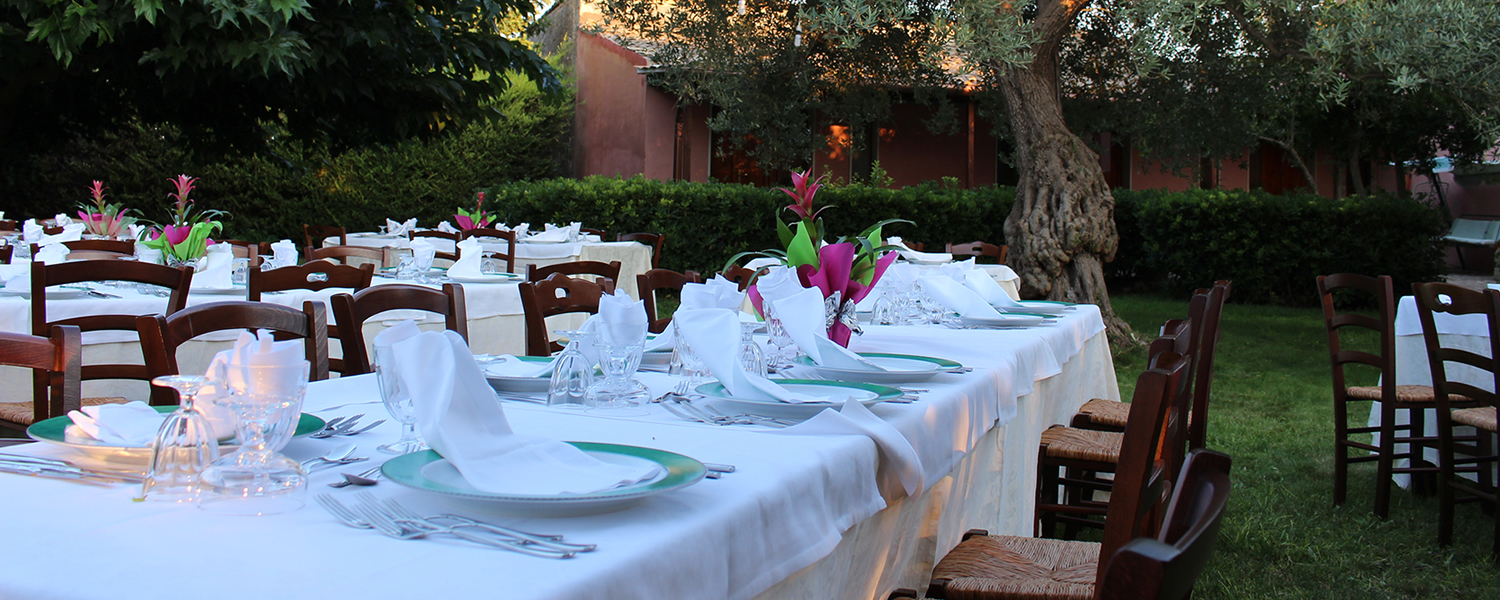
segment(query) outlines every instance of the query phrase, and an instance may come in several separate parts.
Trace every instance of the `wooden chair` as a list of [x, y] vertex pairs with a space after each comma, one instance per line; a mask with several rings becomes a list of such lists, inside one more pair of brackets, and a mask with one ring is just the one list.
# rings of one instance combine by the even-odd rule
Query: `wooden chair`
[[63, 415], [84, 405], [81, 395], [81, 332], [77, 326], [52, 326], [47, 337], [0, 331], [0, 365], [33, 369], [40, 388], [32, 403], [18, 402], [0, 402], [0, 426], [21, 432], [37, 421]]
[[665, 237], [665, 234], [645, 233], [630, 233], [617, 235], [617, 241], [624, 242], [628, 241], [642, 243], [652, 248], [652, 269], [658, 269]]
[[128, 255], [134, 255], [134, 241], [128, 240], [85, 239], [67, 242], [63, 244], [71, 251], [97, 251], [110, 252]]
[[324, 248], [305, 247], [304, 254], [307, 262], [318, 260], [334, 261], [340, 264], [350, 265], [350, 258], [362, 259], [367, 264], [386, 266], [387, 258], [387, 250], [382, 248], [365, 247], [348, 245], [340, 245]]
[[926, 595], [931, 598], [1041, 598], [1046, 597], [1069, 598], [1091, 597], [1106, 564], [1100, 558], [1110, 556], [1133, 539], [1158, 533], [1153, 514], [1160, 508], [1164, 485], [1163, 468], [1156, 464], [1156, 450], [1162, 438], [1166, 412], [1174, 390], [1184, 387], [1189, 358], [1164, 352], [1155, 367], [1143, 372], [1138, 380], [1131, 406], [1132, 415], [1126, 430], [1102, 543], [1008, 536], [990, 536], [981, 531], [972, 531], [936, 565]]
[[12, 219], [0, 219], [0, 231], [14, 231], [18, 230], [19, 226], [17, 221]]
[[0, 247], [0, 263], [4, 263], [9, 264], [13, 257], [13, 253], [15, 246], [10, 244], [6, 244]]
[[997, 264], [1005, 264], [1008, 254], [1008, 246], [990, 244], [980, 241], [976, 241], [968, 244], [960, 244], [946, 243], [946, 251], [956, 258], [969, 256], [976, 257], [986, 256], [994, 258]]
[[[304, 289], [315, 291], [330, 288], [351, 288], [355, 293], [371, 286], [375, 265], [367, 263], [357, 267], [319, 260], [292, 267], [283, 267], [269, 271], [254, 269], [249, 270], [247, 298], [250, 302], [259, 301], [264, 292]], [[343, 374], [346, 367], [343, 359], [328, 359], [330, 370]], [[335, 325], [327, 325], [325, 334], [327, 338], [341, 339], [341, 329]]]
[[[1413, 286], [1432, 378], [1438, 429], [1439, 469], [1439, 544], [1451, 545], [1455, 503], [1482, 501], [1492, 512], [1497, 502], [1497, 488], [1493, 471], [1500, 459], [1497, 449], [1497, 411], [1500, 407], [1500, 396], [1495, 392], [1500, 384], [1500, 291], [1488, 289], [1481, 292], [1446, 283], [1421, 283]], [[1446, 345], [1434, 323], [1436, 314], [1461, 315], [1483, 315], [1488, 321], [1489, 356], [1454, 345]], [[1495, 519], [1492, 554], [1500, 562], [1500, 519]], [[1454, 428], [1460, 426], [1474, 427], [1475, 435], [1457, 435]], [[1450, 376], [1449, 364], [1472, 368], [1465, 374], [1461, 368]], [[1460, 474], [1472, 474], [1476, 480], [1463, 479]], [[1464, 495], [1455, 499], [1455, 492]]]
[[[460, 233], [450, 233], [437, 230], [426, 230], [422, 231], [408, 231], [408, 240], [414, 240], [417, 238], [422, 237], [451, 240], [455, 245], [459, 240]], [[454, 252], [437, 251], [435, 255], [435, 259], [440, 260], [457, 261], [459, 257], [457, 256], [456, 247]]]
[[736, 265], [732, 265], [720, 273], [724, 278], [737, 284], [741, 292], [745, 291], [754, 281], [757, 275], [758, 271], [742, 266]]
[[304, 339], [305, 357], [311, 365], [309, 379], [314, 381], [328, 379], [329, 369], [327, 326], [327, 310], [322, 302], [305, 302], [301, 310], [275, 304], [256, 302], [228, 301], [200, 305], [180, 311], [170, 316], [146, 315], [135, 318], [150, 377], [179, 374], [176, 352], [181, 344], [198, 336], [217, 331], [267, 329], [277, 334], [278, 339]]
[[[1109, 502], [1094, 501], [1094, 492], [1113, 492], [1114, 482], [1098, 476], [1103, 473], [1115, 474], [1122, 460], [1125, 434], [1060, 426], [1055, 426], [1042, 433], [1038, 454], [1037, 494], [1035, 508], [1038, 536], [1052, 537], [1058, 523], [1066, 525], [1064, 539], [1072, 539], [1080, 527], [1103, 527], [1106, 523], [1096, 520], [1107, 518]], [[1196, 340], [1189, 320], [1171, 320], [1163, 327], [1164, 335], [1153, 342], [1149, 347], [1150, 364], [1154, 365], [1165, 356], [1185, 356], [1189, 361], [1180, 388], [1173, 388], [1162, 426], [1161, 442], [1155, 447], [1155, 456], [1164, 467], [1166, 480], [1175, 481], [1184, 452], [1188, 411], [1192, 401], [1192, 358]], [[1064, 497], [1058, 497], [1060, 486]]]
[[[164, 314], [171, 315], [185, 308], [194, 271], [187, 267], [174, 268], [145, 262], [109, 260], [84, 260], [48, 265], [34, 261], [31, 266], [31, 328], [33, 335], [42, 335], [58, 325], [77, 326], [82, 332], [105, 331], [136, 331], [136, 314], [96, 314], [66, 319], [50, 320], [47, 312], [46, 289], [50, 286], [102, 281], [123, 281], [153, 285], [171, 290], [163, 308]], [[144, 365], [117, 363], [83, 365], [81, 372], [81, 380], [137, 380], [149, 382], [152, 377]], [[175, 391], [153, 387], [151, 391], [153, 402], [175, 402]], [[99, 404], [121, 402], [123, 398], [89, 398], [86, 403]], [[34, 393], [39, 396], [46, 392], [38, 386]]]
[[346, 228], [339, 226], [315, 225], [310, 225], [304, 224], [303, 228], [305, 239], [304, 247], [322, 247], [321, 243], [325, 238], [332, 237], [338, 237], [338, 245], [347, 245], [347, 239]]
[[528, 265], [526, 281], [531, 282], [539, 282], [555, 274], [560, 274], [568, 276], [592, 275], [618, 282], [621, 264], [618, 260], [607, 263], [595, 261], [575, 261], [539, 267], [533, 263]]
[[[1202, 449], [1191, 452], [1182, 468], [1182, 482], [1173, 492], [1163, 527], [1156, 537], [1138, 537], [1121, 547], [1111, 555], [1090, 594], [1083, 588], [1066, 597], [1096, 598], [1100, 600], [1182, 600], [1191, 597], [1192, 590], [1213, 552], [1232, 487], [1229, 477], [1231, 458], [1221, 453]], [[916, 590], [895, 590], [889, 600], [916, 599]], [[964, 539], [987, 533], [982, 530], [971, 530]]]
[[[1333, 385], [1335, 448], [1333, 481], [1335, 506], [1342, 505], [1347, 497], [1348, 467], [1350, 463], [1377, 462], [1374, 514], [1383, 519], [1388, 516], [1393, 472], [1433, 477], [1438, 468], [1429, 464], [1423, 465], [1422, 447], [1436, 447], [1437, 439], [1425, 435], [1425, 410], [1435, 407], [1435, 396], [1432, 386], [1398, 385], [1395, 369], [1395, 337], [1394, 325], [1396, 306], [1393, 281], [1389, 276], [1371, 277], [1354, 274], [1337, 274], [1317, 277], [1326, 327]], [[1348, 427], [1349, 403], [1378, 402], [1381, 418], [1380, 426]], [[1337, 310], [1335, 299], [1356, 295], [1375, 302], [1378, 313], [1376, 317]], [[1346, 350], [1340, 336], [1348, 337], [1351, 330], [1363, 330], [1378, 337], [1375, 352]], [[1381, 384], [1372, 386], [1349, 386], [1347, 368], [1363, 364], [1377, 372]], [[1363, 435], [1379, 434], [1378, 446], [1362, 441]], [[1398, 413], [1407, 413], [1410, 425], [1398, 425]], [[1410, 467], [1395, 467], [1395, 460], [1410, 459]], [[1396, 453], [1396, 444], [1407, 444], [1407, 452]], [[1355, 414], [1370, 414], [1362, 409]]]
[[[42, 231], [44, 235], [55, 235], [63, 233], [65, 231], [65, 227], [61, 226], [47, 226], [43, 225]], [[52, 220], [48, 220], [49, 223]]]
[[522, 282], [519, 287], [525, 317], [527, 354], [531, 356], [548, 356], [562, 349], [561, 345], [550, 341], [545, 319], [551, 316], [569, 313], [597, 314], [601, 295], [614, 293], [615, 281], [609, 278], [601, 278], [596, 282], [569, 277], [560, 273], [556, 273], [538, 282]]
[[476, 237], [485, 238], [492, 238], [505, 241], [508, 249], [503, 253], [496, 251], [485, 251], [486, 256], [503, 259], [506, 263], [506, 273], [514, 273], [516, 248], [516, 240], [514, 232], [500, 230], [492, 228], [477, 228], [464, 231], [460, 233], [460, 240]]
[[260, 264], [260, 243], [237, 240], [223, 240], [219, 243], [227, 243], [231, 245], [235, 258], [243, 258], [248, 259], [250, 267], [258, 267]]
[[394, 284], [371, 287], [352, 294], [336, 294], [331, 299], [334, 320], [342, 325], [340, 340], [343, 355], [341, 376], [357, 375], [372, 372], [363, 332], [363, 323], [381, 313], [390, 310], [421, 310], [444, 315], [446, 329], [456, 332], [467, 341], [468, 337], [464, 290], [460, 284], [445, 283], [441, 292], [423, 286], [403, 284]]
[[605, 230], [581, 227], [579, 231], [580, 235], [595, 235], [602, 241], [607, 239]]
[[701, 275], [693, 271], [678, 273], [674, 271], [659, 269], [653, 269], [637, 276], [638, 293], [643, 302], [648, 321], [648, 331], [652, 333], [662, 333], [671, 322], [671, 317], [663, 318], [658, 318], [655, 294], [656, 290], [669, 289], [680, 291], [686, 283], [702, 283]]

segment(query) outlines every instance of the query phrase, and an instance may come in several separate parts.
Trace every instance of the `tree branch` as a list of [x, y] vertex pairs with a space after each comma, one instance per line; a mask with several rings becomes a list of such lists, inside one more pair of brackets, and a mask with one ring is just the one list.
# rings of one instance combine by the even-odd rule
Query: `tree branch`
[[1271, 143], [1286, 151], [1296, 165], [1302, 173], [1310, 188], [1314, 194], [1319, 193], [1317, 181], [1299, 154], [1293, 146], [1280, 140], [1265, 136], [1257, 136], [1260, 140]]

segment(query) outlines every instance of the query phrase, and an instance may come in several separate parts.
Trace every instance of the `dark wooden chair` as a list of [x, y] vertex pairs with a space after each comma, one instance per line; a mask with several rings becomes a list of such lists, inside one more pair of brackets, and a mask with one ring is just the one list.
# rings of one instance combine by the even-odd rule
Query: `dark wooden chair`
[[1131, 404], [1132, 414], [1126, 429], [1102, 543], [1008, 536], [991, 536], [982, 531], [971, 531], [962, 542], [939, 561], [933, 572], [926, 596], [933, 598], [1091, 597], [1105, 565], [1101, 557], [1109, 557], [1134, 538], [1157, 535], [1158, 527], [1154, 516], [1160, 508], [1165, 484], [1162, 466], [1156, 465], [1156, 451], [1162, 439], [1166, 413], [1175, 390], [1185, 387], [1189, 358], [1164, 352], [1155, 366], [1140, 375]]
[[737, 284], [740, 291], [745, 291], [754, 281], [757, 275], [758, 271], [742, 266], [736, 265], [732, 265], [720, 273], [724, 278]]
[[[422, 237], [440, 239], [445, 239], [451, 241], [455, 244], [459, 241], [460, 233], [450, 233], [437, 230], [426, 230], [422, 231], [408, 231], [408, 240], [414, 240]], [[435, 255], [435, 259], [440, 260], [457, 261], [459, 257], [457, 256], [456, 247], [454, 252], [437, 251]]]
[[0, 246], [0, 263], [10, 263], [12, 259], [15, 246], [10, 244]]
[[539, 282], [555, 274], [561, 274], [567, 276], [591, 275], [612, 280], [618, 282], [621, 264], [618, 260], [607, 263], [595, 261], [574, 261], [539, 267], [534, 264], [528, 265], [526, 281], [531, 282]]
[[[1173, 491], [1163, 526], [1156, 537], [1138, 537], [1116, 550], [1104, 565], [1090, 595], [1082, 585], [1071, 594], [1058, 595], [1067, 598], [1096, 598], [1100, 600], [1183, 600], [1189, 598], [1195, 584], [1213, 553], [1232, 487], [1229, 477], [1231, 458], [1221, 453], [1202, 449], [1191, 452], [1182, 468], [1182, 481]], [[916, 599], [916, 590], [902, 589], [891, 593], [889, 600]], [[987, 533], [982, 530], [971, 530], [964, 539]]]
[[602, 241], [607, 239], [605, 230], [582, 227], [581, 226], [579, 231], [580, 235], [595, 235]]
[[[318, 260], [291, 267], [284, 267], [268, 271], [253, 269], [249, 271], [247, 297], [249, 301], [259, 301], [264, 292], [305, 289], [314, 291], [331, 288], [350, 288], [356, 292], [370, 287], [376, 265], [367, 263], [356, 267]], [[341, 340], [342, 330], [337, 325], [326, 325], [325, 337]], [[329, 359], [329, 369], [342, 374], [346, 366], [343, 359]]]
[[350, 264], [349, 258], [362, 259], [373, 265], [386, 266], [387, 260], [385, 249], [379, 248], [345, 245], [339, 245], [326, 248], [307, 247], [304, 251], [305, 261], [325, 260], [347, 265]]
[[227, 243], [231, 245], [235, 258], [243, 258], [248, 259], [250, 266], [257, 267], [260, 265], [260, 243], [237, 240], [223, 240], [219, 243]]
[[0, 219], [0, 231], [17, 231], [19, 227], [17, 220], [7, 219]]
[[346, 228], [339, 226], [317, 225], [310, 225], [304, 224], [303, 228], [305, 239], [304, 247], [322, 247], [321, 243], [325, 238], [332, 237], [338, 237], [338, 245], [347, 245], [347, 239]]
[[31, 403], [19, 402], [0, 402], [0, 426], [20, 432], [37, 421], [63, 415], [84, 405], [81, 395], [81, 332], [77, 326], [53, 326], [46, 337], [0, 331], [0, 365], [33, 369], [40, 389]]
[[626, 241], [642, 243], [652, 248], [652, 269], [658, 269], [665, 238], [665, 234], [646, 233], [637, 233], [621, 234], [617, 237], [617, 241], [626, 242]]
[[[1432, 378], [1438, 429], [1439, 469], [1439, 544], [1451, 545], [1455, 506], [1459, 502], [1482, 502], [1493, 511], [1497, 502], [1497, 487], [1493, 472], [1500, 459], [1497, 449], [1497, 412], [1500, 408], [1500, 398], [1494, 391], [1500, 388], [1500, 352], [1500, 291], [1489, 289], [1481, 292], [1446, 283], [1421, 283], [1413, 286]], [[1488, 321], [1488, 355], [1445, 344], [1433, 321], [1438, 313], [1453, 315], [1483, 315]], [[1494, 519], [1492, 554], [1500, 562], [1500, 519]], [[1449, 365], [1462, 365], [1472, 370], [1462, 375], [1450, 376]], [[1474, 427], [1475, 435], [1458, 435], [1454, 427]], [[1471, 480], [1458, 476], [1465, 474], [1476, 477]]]
[[653, 269], [637, 276], [638, 293], [643, 302], [648, 321], [648, 330], [652, 333], [662, 333], [671, 322], [671, 317], [663, 318], [658, 318], [655, 291], [667, 289], [680, 291], [686, 283], [702, 283], [701, 275], [693, 271], [688, 271], [684, 273], [661, 269]]
[[154, 315], [139, 316], [136, 320], [148, 371], [152, 377], [180, 374], [176, 357], [177, 349], [182, 343], [205, 334], [219, 331], [268, 329], [280, 339], [304, 339], [305, 355], [310, 364], [309, 380], [323, 380], [328, 378], [329, 370], [327, 324], [327, 310], [322, 302], [305, 302], [302, 310], [274, 304], [257, 302], [227, 301], [200, 305], [180, 311], [170, 316]]
[[[175, 268], [144, 262], [109, 260], [84, 260], [48, 265], [33, 261], [31, 268], [31, 329], [34, 335], [42, 335], [57, 325], [77, 326], [82, 331], [136, 331], [136, 314], [97, 314], [67, 319], [52, 320], [47, 316], [46, 289], [50, 286], [102, 281], [125, 281], [159, 286], [171, 291], [162, 310], [169, 316], [185, 308], [194, 271], [187, 267]], [[152, 377], [142, 364], [84, 364], [81, 373], [81, 380], [130, 380], [149, 381]], [[175, 401], [175, 393], [168, 389], [151, 388], [152, 399], [158, 402]], [[120, 398], [87, 399], [93, 404], [111, 403], [125, 400]], [[38, 386], [35, 393], [39, 396], [45, 392]]]
[[963, 257], [991, 257], [995, 259], [996, 264], [1005, 264], [1008, 254], [1008, 246], [990, 244], [980, 241], [976, 241], [968, 244], [956, 244], [950, 243], [946, 244], [946, 251], [956, 258]]
[[[1105, 527], [1110, 502], [1093, 500], [1096, 492], [1113, 492], [1115, 483], [1098, 475], [1115, 473], [1123, 459], [1125, 434], [1060, 426], [1043, 431], [1038, 452], [1038, 491], [1035, 507], [1038, 536], [1053, 537], [1058, 523], [1065, 525], [1064, 539], [1073, 539], [1079, 527]], [[1164, 356], [1185, 356], [1189, 362], [1180, 388], [1173, 388], [1162, 426], [1161, 442], [1155, 448], [1156, 457], [1163, 466], [1166, 479], [1174, 482], [1184, 454], [1189, 409], [1192, 402], [1192, 368], [1196, 337], [1188, 320], [1171, 320], [1164, 326], [1164, 334], [1151, 344], [1148, 351], [1152, 366]]]
[[421, 310], [444, 315], [446, 329], [454, 331], [468, 341], [467, 322], [464, 292], [461, 285], [447, 283], [441, 292], [419, 285], [396, 284], [371, 287], [352, 294], [336, 294], [331, 299], [334, 320], [341, 324], [340, 341], [343, 356], [341, 376], [357, 375], [372, 372], [363, 331], [363, 323], [381, 313], [390, 310]]
[[42, 231], [43, 235], [55, 235], [63, 233], [65, 231], [65, 227], [61, 226], [45, 226], [44, 224]]
[[[1437, 440], [1425, 435], [1425, 410], [1436, 407], [1433, 388], [1429, 386], [1407, 385], [1398, 386], [1395, 369], [1395, 337], [1394, 325], [1396, 306], [1393, 281], [1389, 276], [1371, 277], [1355, 274], [1336, 274], [1316, 278], [1325, 318], [1333, 385], [1335, 448], [1333, 481], [1335, 506], [1342, 505], [1347, 497], [1348, 467], [1350, 463], [1377, 462], [1374, 514], [1383, 519], [1388, 516], [1393, 473], [1403, 473], [1432, 478], [1438, 469], [1422, 459], [1423, 447], [1436, 447]], [[1380, 426], [1349, 427], [1349, 403], [1378, 402], [1382, 417]], [[1351, 312], [1341, 312], [1335, 305], [1335, 299], [1356, 297], [1374, 301], [1378, 313], [1375, 317]], [[1360, 330], [1378, 338], [1373, 352], [1346, 350], [1343, 339]], [[1380, 377], [1380, 385], [1354, 386], [1349, 384], [1349, 366], [1366, 366], [1365, 375]], [[1364, 435], [1379, 434], [1379, 446], [1363, 441]], [[1410, 425], [1399, 425], [1397, 415], [1404, 412], [1410, 419]], [[1410, 467], [1395, 467], [1395, 460], [1410, 459]], [[1407, 451], [1397, 453], [1396, 444], [1407, 444]], [[1370, 414], [1362, 408], [1356, 414]]]
[[63, 243], [71, 251], [98, 251], [111, 252], [129, 255], [134, 255], [134, 242], [130, 240], [85, 239], [67, 242]]
[[595, 282], [555, 273], [542, 281], [521, 283], [519, 287], [525, 317], [527, 354], [531, 356], [548, 356], [562, 349], [561, 345], [551, 341], [545, 319], [552, 316], [569, 313], [597, 314], [601, 295], [614, 293], [615, 281], [609, 278], [601, 278]]
[[486, 256], [505, 260], [507, 273], [514, 273], [516, 248], [516, 240], [514, 232], [500, 230], [492, 228], [477, 228], [464, 231], [460, 233], [460, 240], [476, 237], [483, 238], [492, 238], [505, 241], [508, 249], [504, 252], [489, 250], [485, 252]]

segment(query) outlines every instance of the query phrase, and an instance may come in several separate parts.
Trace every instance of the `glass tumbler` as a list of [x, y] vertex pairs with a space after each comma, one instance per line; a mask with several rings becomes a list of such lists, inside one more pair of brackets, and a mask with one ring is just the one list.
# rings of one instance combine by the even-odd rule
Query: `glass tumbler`
[[741, 367], [748, 374], [766, 377], [768, 373], [767, 362], [764, 353], [754, 338], [754, 330], [758, 327], [758, 323], [746, 322], [741, 322], [741, 340], [739, 352]]
[[151, 465], [145, 477], [138, 500], [149, 500], [181, 503], [198, 501], [204, 489], [200, 477], [203, 470], [219, 458], [218, 441], [211, 424], [195, 404], [198, 394], [207, 379], [203, 376], [175, 375], [154, 378], [151, 384], [178, 390], [181, 406], [163, 422], [154, 441]]
[[307, 476], [300, 464], [278, 453], [268, 436], [272, 428], [289, 411], [299, 414], [308, 379], [309, 365], [305, 360], [293, 364], [229, 366], [225, 369], [228, 394], [219, 398], [218, 402], [234, 411], [237, 418], [237, 431], [241, 445], [238, 450], [213, 462], [203, 473], [202, 480], [210, 494], [199, 505], [204, 510], [223, 514], [264, 515], [294, 511], [305, 506]]
[[402, 433], [397, 441], [376, 447], [379, 451], [391, 454], [406, 454], [425, 450], [429, 447], [419, 438], [416, 429], [416, 421], [415, 406], [412, 394], [394, 368], [391, 348], [378, 346], [374, 349], [375, 369], [382, 400], [389, 414], [402, 424]]
[[588, 390], [595, 384], [594, 365], [582, 352], [583, 338], [593, 334], [580, 331], [554, 331], [555, 335], [568, 340], [568, 344], [555, 360], [549, 387], [548, 406], [577, 409], [588, 407]]
[[613, 414], [630, 415], [643, 415], [649, 413], [640, 407], [650, 401], [650, 391], [633, 377], [639, 366], [644, 350], [644, 344], [619, 345], [596, 344], [599, 354], [599, 361], [605, 376], [588, 389], [588, 401], [593, 409]]

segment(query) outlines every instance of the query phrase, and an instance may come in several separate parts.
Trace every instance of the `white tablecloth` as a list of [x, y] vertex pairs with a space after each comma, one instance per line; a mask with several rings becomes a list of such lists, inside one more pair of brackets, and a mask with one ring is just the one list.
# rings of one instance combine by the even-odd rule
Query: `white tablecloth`
[[[517, 243], [516, 249], [515, 272], [525, 274], [527, 264], [542, 266], [582, 260], [604, 262], [621, 261], [621, 276], [616, 286], [637, 297], [636, 275], [642, 274], [651, 269], [653, 248], [637, 242], [592, 242], [549, 244]], [[348, 244], [369, 247], [409, 247], [409, 241], [403, 237], [394, 238], [357, 233], [347, 235]], [[455, 252], [454, 242], [439, 238], [426, 238], [438, 251]], [[508, 244], [485, 244], [481, 246], [487, 251], [506, 252]], [[337, 238], [328, 238], [322, 243], [325, 247], [336, 244]]]
[[[515, 430], [563, 438], [655, 447], [738, 467], [738, 472], [651, 499], [625, 512], [564, 519], [488, 518], [526, 529], [564, 534], [571, 540], [598, 543], [600, 550], [565, 561], [532, 558], [445, 540], [398, 541], [342, 526], [316, 507], [268, 518], [221, 517], [186, 507], [130, 502], [131, 491], [4, 475], [7, 507], [29, 518], [12, 520], [11, 538], [67, 549], [68, 561], [29, 542], [0, 546], [0, 598], [169, 598], [184, 589], [213, 590], [214, 597], [260, 599], [272, 588], [279, 598], [323, 597], [336, 585], [340, 596], [374, 599], [505, 597], [730, 599], [788, 597], [866, 599], [924, 581], [933, 561], [953, 546], [966, 528], [985, 527], [999, 533], [1030, 533], [1037, 436], [1047, 425], [1063, 421], [1089, 397], [1119, 398], [1098, 310], [1083, 306], [1054, 326], [1019, 331], [957, 331], [938, 328], [873, 328], [853, 345], [860, 350], [895, 349], [962, 360], [976, 371], [942, 376], [921, 386], [931, 390], [913, 404], [879, 404], [873, 410], [907, 437], [920, 455], [929, 487], [908, 498], [867, 436], [772, 436], [755, 427], [715, 427], [676, 420], [654, 406], [649, 417], [613, 418], [508, 402], [505, 409]], [[369, 376], [312, 384], [305, 409], [325, 417], [381, 410]], [[357, 441], [361, 454], [397, 435], [389, 424], [355, 439], [294, 440], [287, 453], [296, 459], [314, 456], [337, 444]], [[419, 512], [452, 512], [446, 502], [385, 482], [373, 493], [396, 498]], [[186, 550], [198, 552], [180, 569], [164, 570], [157, 560]], [[313, 491], [353, 495], [325, 487], [337, 476], [326, 471], [313, 476]], [[66, 449], [31, 445], [7, 451], [63, 456]]]

